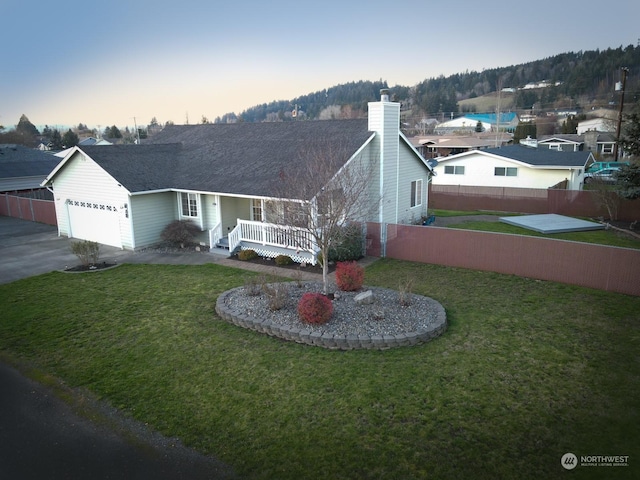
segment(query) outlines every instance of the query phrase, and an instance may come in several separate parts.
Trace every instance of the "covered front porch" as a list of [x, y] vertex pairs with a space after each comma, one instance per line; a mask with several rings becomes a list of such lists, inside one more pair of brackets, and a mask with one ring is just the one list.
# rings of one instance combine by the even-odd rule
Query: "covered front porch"
[[308, 231], [297, 227], [286, 226], [262, 222], [237, 219], [236, 225], [227, 235], [223, 235], [223, 226], [221, 222], [209, 230], [209, 239], [212, 251], [225, 252], [230, 256], [240, 250], [253, 250], [261, 256], [265, 257], [274, 258], [280, 255], [287, 255], [295, 262], [315, 265], [317, 261], [317, 248]]

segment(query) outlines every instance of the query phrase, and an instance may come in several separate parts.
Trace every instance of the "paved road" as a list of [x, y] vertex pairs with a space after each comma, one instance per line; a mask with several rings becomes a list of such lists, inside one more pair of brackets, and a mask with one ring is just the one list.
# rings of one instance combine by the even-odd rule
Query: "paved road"
[[0, 364], [0, 478], [15, 480], [46, 479], [90, 479], [161, 480], [190, 479], [199, 480], [235, 478], [231, 469], [214, 459], [200, 455], [158, 435], [153, 435], [142, 427], [123, 424], [114, 429], [114, 415], [109, 418], [109, 426], [99, 425], [75, 413], [69, 405], [59, 400], [51, 390], [26, 378], [13, 368]]

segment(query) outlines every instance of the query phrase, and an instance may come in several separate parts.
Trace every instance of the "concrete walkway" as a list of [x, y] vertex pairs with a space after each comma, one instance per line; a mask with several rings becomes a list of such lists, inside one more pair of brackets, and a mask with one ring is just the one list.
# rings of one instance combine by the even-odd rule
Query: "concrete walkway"
[[[0, 216], [0, 284], [7, 283], [32, 276], [72, 267], [79, 263], [78, 259], [71, 251], [70, 245], [73, 240], [58, 236], [56, 227], [3, 216]], [[229, 259], [226, 255], [204, 252], [167, 253], [150, 250], [135, 252], [101, 244], [99, 260], [114, 263], [196, 265], [212, 263], [259, 272], [292, 278], [297, 274], [295, 270], [256, 264]], [[300, 269], [303, 280], [321, 280], [321, 275]], [[330, 281], [334, 281], [334, 276], [330, 275]], [[364, 260], [363, 264], [374, 259]]]

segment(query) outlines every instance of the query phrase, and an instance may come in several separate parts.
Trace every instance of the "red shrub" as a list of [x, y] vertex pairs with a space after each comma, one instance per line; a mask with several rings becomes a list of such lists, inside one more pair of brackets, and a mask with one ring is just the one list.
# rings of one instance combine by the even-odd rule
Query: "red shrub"
[[354, 261], [349, 262], [338, 262], [335, 269], [336, 282], [339, 289], [343, 291], [357, 291], [362, 287], [364, 279], [364, 269]]
[[298, 306], [298, 313], [301, 319], [305, 322], [315, 324], [325, 324], [330, 318], [333, 311], [333, 306], [330, 300], [326, 296], [319, 293], [305, 293], [300, 300]]

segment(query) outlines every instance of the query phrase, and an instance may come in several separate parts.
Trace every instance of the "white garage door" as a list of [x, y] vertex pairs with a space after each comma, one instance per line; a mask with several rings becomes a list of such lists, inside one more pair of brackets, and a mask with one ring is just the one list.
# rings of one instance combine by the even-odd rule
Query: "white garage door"
[[70, 231], [69, 236], [74, 238], [93, 241], [102, 244], [119, 247], [122, 247], [120, 229], [119, 214], [118, 209], [114, 206], [103, 203], [72, 200], [67, 200]]

